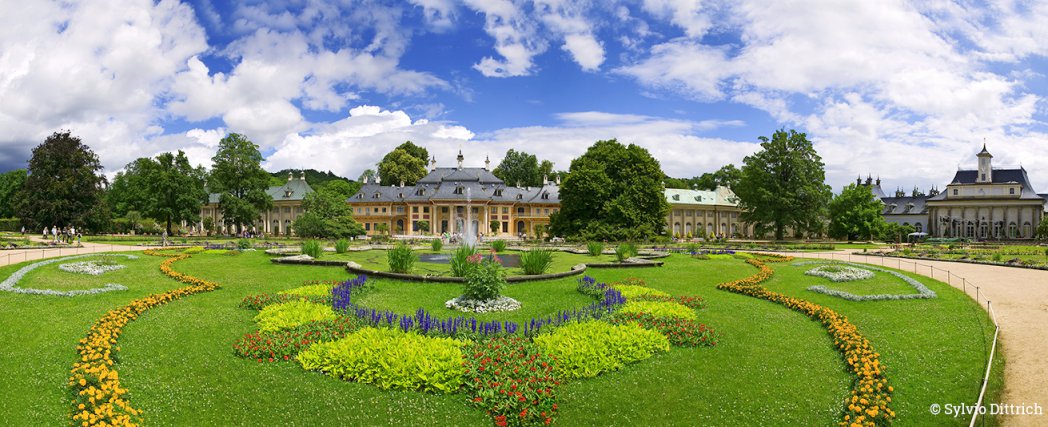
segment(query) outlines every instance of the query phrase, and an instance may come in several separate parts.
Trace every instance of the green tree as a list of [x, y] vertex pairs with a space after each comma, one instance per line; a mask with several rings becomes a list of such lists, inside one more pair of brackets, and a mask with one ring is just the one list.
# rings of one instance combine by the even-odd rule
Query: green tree
[[742, 175], [742, 171], [733, 164], [729, 164], [724, 166], [712, 173], [705, 173], [699, 177], [690, 180], [692, 185], [697, 189], [713, 191], [719, 186], [723, 186], [733, 188], [737, 186]]
[[367, 169], [361, 173], [357, 180], [363, 183], [375, 177], [378, 174], [372, 169]]
[[152, 159], [143, 157], [127, 164], [123, 171], [117, 172], [106, 194], [106, 200], [113, 214], [119, 217], [125, 216], [128, 212], [133, 211], [145, 212], [149, 210], [148, 206], [151, 198], [148, 188], [147, 173], [150, 169]]
[[883, 207], [882, 203], [874, 198], [869, 188], [852, 183], [843, 188], [842, 192], [833, 198], [828, 207], [830, 220], [829, 234], [834, 237], [850, 240], [865, 239], [874, 239], [886, 224], [881, 214]]
[[149, 216], [163, 221], [168, 235], [172, 235], [172, 224], [183, 221], [195, 222], [199, 217], [199, 212], [208, 195], [205, 186], [205, 172], [202, 167], [193, 168], [184, 153], [180, 149], [175, 155], [169, 152], [160, 154], [154, 159], [148, 159], [145, 184], [149, 197], [145, 212]]
[[272, 206], [272, 199], [266, 192], [269, 186], [270, 175], [260, 167], [262, 156], [257, 146], [241, 134], [232, 133], [221, 139], [216, 155], [212, 158], [213, 166], [207, 185], [211, 191], [220, 195], [219, 206], [226, 223], [236, 225], [240, 231], [245, 224], [252, 224], [260, 217], [260, 213]]
[[572, 161], [569, 173], [560, 190], [561, 208], [559, 212], [551, 216], [551, 225], [553, 233], [560, 236], [581, 237], [592, 240], [626, 240], [647, 238], [663, 233], [665, 220], [669, 207], [665, 199], [662, 179], [664, 175], [658, 162], [642, 147], [632, 144], [625, 146], [613, 139], [605, 141], [598, 141], [581, 156]]
[[557, 174], [554, 170], [554, 165], [552, 161], [546, 160], [542, 160], [539, 166], [539, 172], [540, 176], [545, 176], [551, 181], [555, 180]]
[[[542, 177], [538, 161], [536, 156], [522, 151], [519, 152], [509, 148], [500, 164], [491, 172], [497, 177], [509, 185], [536, 186], [541, 185]], [[552, 169], [552, 163], [548, 166]]]
[[501, 227], [501, 222], [497, 220], [491, 220], [489, 223], [489, 230], [490, 230], [492, 234], [497, 234], [499, 231]]
[[426, 165], [430, 157], [427, 150], [414, 144], [410, 141], [407, 141], [385, 155], [378, 165], [378, 173], [381, 181], [387, 185], [396, 185], [403, 181], [405, 185], [415, 185], [416, 182], [427, 174]]
[[745, 158], [739, 181], [733, 189], [740, 200], [739, 205], [744, 211], [740, 217], [744, 221], [759, 226], [762, 230], [769, 226], [774, 231], [776, 240], [783, 239], [786, 227], [793, 227], [795, 231], [814, 231], [825, 216], [826, 207], [832, 196], [831, 188], [824, 183], [824, 166], [821, 159], [804, 133], [799, 133], [793, 130], [787, 131], [781, 129], [776, 131], [771, 139], [760, 136], [762, 150]]
[[885, 242], [890, 242], [901, 243], [906, 241], [908, 234], [915, 232], [915, 227], [911, 225], [901, 225], [897, 223], [886, 223], [881, 229], [879, 233], [879, 239]]
[[24, 185], [27, 178], [27, 171], [24, 169], [19, 169], [0, 174], [0, 218], [8, 218], [16, 216], [16, 202], [18, 202], [18, 195]]
[[66, 131], [53, 133], [40, 145], [33, 149], [25, 182], [18, 197], [20, 201], [17, 211], [27, 228], [34, 229], [53, 225], [97, 228], [106, 226], [108, 209], [102, 198], [106, 180], [101, 174], [102, 167], [96, 154], [78, 138]]
[[[1048, 240], [1048, 217], [1042, 219], [1037, 228], [1035, 233], [1035, 237], [1039, 240], [1043, 241]], [[1046, 256], [1048, 256], [1048, 249], [1046, 249]]]
[[430, 230], [430, 226], [429, 221], [423, 220], [421, 220], [416, 222], [415, 226], [415, 230], [424, 233], [428, 233]]
[[352, 218], [352, 210], [346, 203], [348, 188], [345, 181], [333, 181], [306, 195], [303, 201], [303, 207], [306, 212], [295, 221], [294, 228], [298, 235], [306, 237], [333, 238], [341, 238], [358, 236], [365, 233], [364, 227]]

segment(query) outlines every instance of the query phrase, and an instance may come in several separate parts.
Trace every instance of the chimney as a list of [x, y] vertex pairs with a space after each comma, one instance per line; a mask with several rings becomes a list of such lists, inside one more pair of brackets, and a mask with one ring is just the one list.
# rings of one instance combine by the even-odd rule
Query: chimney
[[436, 161], [435, 156], [436, 155], [432, 156], [431, 163], [430, 162], [431, 171], [435, 171], [436, 167]]
[[381, 178], [380, 176], [376, 174], [374, 178], [376, 186], [381, 184]]
[[405, 182], [402, 178], [399, 183], [400, 188], [403, 188], [405, 186]]
[[558, 186], [562, 183], [561, 182], [560, 176], [558, 173], [555, 178], [555, 181]]
[[304, 182], [305, 182], [306, 178], [306, 175], [304, 171], [305, 170], [301, 171], [300, 180]]
[[288, 174], [288, 182], [291, 182], [293, 179], [293, 172], [289, 171]]
[[460, 149], [457, 157], [458, 165], [458, 169], [460, 169], [460, 171], [463, 167], [464, 156], [463, 155], [461, 150]]
[[544, 186], [549, 184], [548, 175], [544, 174], [543, 177], [542, 181], [543, 185]]
[[489, 156], [486, 155], [485, 160], [485, 170], [490, 170], [490, 160]]

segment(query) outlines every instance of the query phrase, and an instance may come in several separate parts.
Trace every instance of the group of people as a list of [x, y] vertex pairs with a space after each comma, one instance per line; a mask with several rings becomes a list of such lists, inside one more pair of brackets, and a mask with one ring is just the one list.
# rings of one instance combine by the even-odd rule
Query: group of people
[[[53, 225], [50, 229], [44, 226], [42, 233], [43, 239], [48, 240], [50, 235], [50, 240], [54, 243], [61, 243], [72, 244], [74, 239], [76, 244], [80, 245], [82, 234], [73, 226], [59, 228]], [[23, 228], [23, 234], [24, 232], [24, 226]]]

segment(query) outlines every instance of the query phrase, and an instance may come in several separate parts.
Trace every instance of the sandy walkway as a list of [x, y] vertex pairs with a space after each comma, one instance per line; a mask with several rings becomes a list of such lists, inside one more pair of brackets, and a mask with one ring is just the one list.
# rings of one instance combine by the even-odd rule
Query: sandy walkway
[[[1004, 376], [1005, 382], [1001, 402], [984, 402], [984, 404], [1040, 405], [1043, 411], [1048, 412], [1048, 333], [1048, 271], [1029, 269], [951, 262], [875, 257], [867, 257], [857, 250], [846, 252], [798, 254], [789, 255], [817, 258], [829, 258], [845, 261], [860, 262], [902, 269], [947, 282], [947, 270], [951, 275], [948, 280], [954, 287], [966, 290], [974, 299], [978, 285], [979, 301], [985, 310], [986, 300], [990, 301], [1001, 329], [999, 351], [1003, 348], [1006, 360]], [[1038, 426], [1048, 424], [1048, 415], [1016, 415], [999, 417], [1005, 426]]]
[[91, 243], [84, 242], [82, 247], [65, 247], [10, 250], [4, 250], [0, 251], [0, 267], [32, 260], [103, 252], [145, 250], [155, 247], [141, 246], [133, 246]]

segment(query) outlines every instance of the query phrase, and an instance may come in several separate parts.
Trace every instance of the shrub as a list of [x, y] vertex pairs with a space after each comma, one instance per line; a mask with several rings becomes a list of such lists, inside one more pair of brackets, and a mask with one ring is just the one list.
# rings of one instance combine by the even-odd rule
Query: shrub
[[436, 238], [438, 239], [432, 239], [430, 243], [431, 245], [431, 250], [434, 252], [438, 252], [442, 249], [443, 245], [443, 243], [442, 239]]
[[995, 252], [992, 256], [992, 260], [995, 262], [1001, 262], [1003, 259], [1003, 255], [999, 252]]
[[495, 240], [489, 243], [492, 250], [496, 252], [502, 252], [506, 250], [507, 245], [506, 241], [499, 239], [500, 240]]
[[587, 243], [587, 252], [592, 256], [599, 256], [603, 253], [604, 247], [604, 243], [592, 241]]
[[677, 318], [662, 318], [644, 313], [618, 314], [610, 319], [613, 324], [636, 323], [646, 329], [657, 331], [666, 336], [672, 345], [683, 347], [715, 346], [717, 342], [717, 336], [714, 330], [696, 321]]
[[457, 391], [463, 383], [463, 354], [461, 349], [466, 343], [453, 339], [422, 336], [414, 332], [404, 332], [397, 329], [381, 328], [362, 328], [337, 341], [316, 343], [298, 355], [297, 359], [304, 369], [322, 371], [342, 379], [374, 384], [382, 389], [400, 389], [450, 393]]
[[320, 242], [316, 240], [305, 240], [301, 245], [301, 250], [302, 254], [308, 255], [315, 259], [320, 258], [323, 251], [322, 246]]
[[614, 284], [613, 287], [621, 293], [623, 297], [627, 298], [627, 300], [632, 300], [632, 299], [646, 296], [661, 297], [671, 297], [668, 293], [647, 287], [632, 285], [626, 285]]
[[678, 303], [669, 301], [629, 301], [627, 296], [627, 303], [619, 310], [623, 314], [649, 314], [656, 317], [663, 318], [677, 318], [691, 320], [696, 320], [697, 316], [694, 310]]
[[253, 247], [253, 243], [248, 239], [240, 239], [237, 241], [237, 245], [238, 249], [244, 250], [245, 249], [249, 249]]
[[644, 329], [633, 323], [614, 326], [601, 320], [567, 324], [550, 333], [537, 336], [534, 341], [544, 353], [551, 354], [556, 360], [555, 370], [561, 379], [572, 379], [594, 377], [601, 373], [620, 369], [628, 363], [646, 359], [660, 351], [669, 351], [669, 342], [667, 337], [657, 332]]
[[694, 243], [690, 243], [686, 245], [686, 252], [689, 253], [693, 254], [698, 252], [700, 248], [699, 244]]
[[469, 262], [469, 258], [477, 254], [477, 251], [475, 247], [466, 245], [462, 245], [451, 254], [449, 260], [452, 276], [459, 277], [465, 277], [468, 270], [475, 265]]
[[545, 425], [553, 422], [556, 410], [555, 388], [559, 383], [554, 376], [554, 360], [550, 356], [541, 353], [535, 345], [522, 338], [499, 338], [471, 344], [465, 350], [465, 391], [471, 405], [488, 412], [498, 425]]
[[551, 267], [553, 258], [553, 251], [541, 248], [532, 248], [520, 254], [520, 265], [525, 275], [536, 275], [543, 274]]
[[287, 295], [316, 296], [330, 296], [334, 284], [315, 284], [313, 285], [308, 285], [282, 291], [278, 292], [278, 294]]
[[619, 262], [622, 262], [626, 259], [630, 257], [636, 256], [638, 252], [636, 245], [631, 243], [621, 243], [616, 247], [615, 252], [616, 257]]
[[409, 273], [413, 265], [418, 259], [417, 255], [412, 250], [410, 246], [403, 242], [400, 242], [392, 248], [387, 251], [387, 261], [391, 272], [398, 273]]
[[255, 318], [259, 325], [259, 330], [263, 332], [271, 332], [296, 326], [313, 321], [324, 320], [334, 320], [336, 316], [329, 305], [323, 305], [303, 300], [297, 300], [284, 303], [270, 305], [263, 308]]
[[505, 273], [500, 260], [494, 256], [490, 259], [485, 259], [479, 254], [475, 254], [466, 261], [473, 266], [466, 269], [465, 279], [466, 279], [463, 298], [481, 301], [490, 300], [498, 298], [506, 284]]
[[349, 240], [343, 238], [336, 241], [334, 246], [336, 253], [341, 254], [347, 252], [349, 245]]

